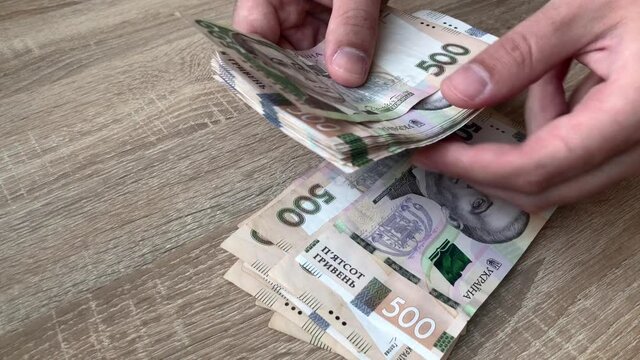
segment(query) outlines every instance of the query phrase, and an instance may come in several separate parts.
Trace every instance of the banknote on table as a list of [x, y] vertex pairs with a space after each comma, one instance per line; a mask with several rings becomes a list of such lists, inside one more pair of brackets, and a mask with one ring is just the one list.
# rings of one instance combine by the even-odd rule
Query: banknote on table
[[[312, 341], [312, 335], [300, 331], [300, 328], [283, 316], [278, 313], [273, 313], [267, 327], [280, 332], [295, 338], [304, 342], [311, 343]], [[343, 355], [344, 350], [340, 351], [339, 349], [336, 351], [332, 349], [327, 351], [332, 351], [337, 353], [343, 356], [347, 359], [351, 359], [351, 357]], [[406, 357], [402, 357], [398, 356], [398, 359], [407, 359], [411, 356], [407, 355]], [[456, 339], [452, 345], [453, 348], [458, 339]]]
[[[298, 266], [289, 267], [285, 270], [289, 276], [283, 283], [271, 276], [272, 269], [270, 263], [275, 264], [287, 254], [272, 243], [270, 246], [266, 239], [260, 238], [258, 247], [253, 246], [254, 238], [250, 238], [249, 232], [242, 229], [228, 239], [222, 247], [238, 256], [241, 261], [245, 261], [247, 267], [253, 271], [254, 277], [260, 278], [263, 284], [273, 284], [268, 286], [290, 302], [292, 307], [302, 315], [308, 316], [304, 323], [299, 322], [302, 318], [295, 318], [295, 314], [288, 313], [284, 315], [294, 316], [293, 321], [306, 332], [311, 332], [315, 338], [322, 338], [326, 335], [336, 337], [345, 348], [357, 357], [365, 357], [371, 359], [385, 359], [383, 352], [391, 348], [399, 348], [403, 346], [392, 339], [394, 337], [379, 333], [376, 328], [367, 328], [368, 322], [364, 324], [352, 314], [349, 306], [342, 299], [331, 292], [325, 292], [315, 293], [316, 288], [323, 285]], [[230, 280], [251, 294], [257, 293], [257, 289], [252, 290], [245, 288], [249, 282], [246, 280], [240, 285], [237, 280]], [[277, 302], [271, 300], [261, 301], [272, 306], [273, 310], [277, 310]], [[307, 319], [313, 320], [310, 324]], [[261, 290], [262, 294], [267, 290]]]
[[[299, 330], [302, 330], [297, 325], [280, 314], [274, 312], [269, 320], [268, 327], [272, 329], [307, 343], [313, 344], [314, 339], [313, 335]], [[333, 349], [329, 349], [318, 346], [324, 350], [337, 353], [349, 360], [358, 358], [352, 356], [347, 350], [339, 345]]]
[[[346, 208], [356, 200], [349, 202], [336, 194], [344, 193], [348, 188], [354, 188], [364, 192], [387, 174], [392, 173], [402, 176], [402, 171], [392, 172], [401, 162], [402, 158], [393, 158], [386, 162], [382, 161], [353, 174], [345, 175], [326, 163], [314, 174], [307, 174], [303, 180], [296, 183], [304, 191], [288, 188], [288, 193], [281, 196], [264, 209], [258, 212], [258, 217], [271, 218], [270, 222], [277, 222], [278, 213], [283, 214], [284, 224], [282, 231], [285, 236], [278, 236], [279, 229], [267, 230], [263, 233], [251, 229], [253, 218], [249, 219], [240, 230], [223, 243], [223, 247], [247, 263], [258, 272], [266, 275], [274, 265], [289, 253], [300, 250], [304, 244], [297, 244], [291, 239], [306, 238], [307, 233], [314, 233], [319, 225], [311, 225], [320, 218], [322, 225]], [[472, 142], [491, 141], [499, 141], [506, 142], [520, 140], [521, 133], [515, 130], [509, 130], [508, 126], [501, 121], [497, 114], [480, 122], [476, 120], [459, 131], [460, 136]], [[312, 197], [308, 194], [314, 194], [318, 202], [335, 198], [314, 214], [306, 214], [298, 209], [305, 216], [304, 221], [308, 226], [302, 229], [291, 227], [291, 223], [301, 221], [300, 215], [292, 215], [296, 205], [304, 208], [304, 197]], [[388, 341], [373, 342], [382, 349]], [[393, 177], [387, 177], [386, 183], [396, 183]], [[358, 198], [359, 196], [348, 195], [347, 199]], [[446, 300], [444, 304], [451, 306]], [[307, 206], [305, 210], [312, 210]], [[322, 215], [317, 218], [313, 215]]]
[[[324, 284], [325, 288], [316, 291], [333, 291], [357, 310], [353, 312], [358, 314], [374, 328], [397, 338], [400, 342], [409, 346], [412, 350], [425, 359], [442, 359], [449, 351], [453, 341], [462, 331], [466, 325], [468, 317], [451, 309], [427, 292], [421, 290], [394, 270], [375, 258], [368, 256], [364, 248], [350, 239], [348, 235], [339, 232], [329, 226], [324, 232], [307, 238], [309, 242], [303, 251], [289, 255], [272, 269], [275, 280], [286, 276], [286, 268], [294, 260]], [[406, 308], [399, 306], [406, 304]]]
[[278, 285], [266, 281], [255, 273], [251, 268], [239, 261], [238, 260], [225, 274], [224, 278], [252, 296], [263, 306], [286, 319], [298, 329], [298, 338], [308, 339], [309, 343], [322, 349], [335, 352], [346, 358], [356, 358], [353, 354], [353, 352], [341, 345], [339, 341], [333, 337], [329, 336], [325, 330], [318, 327], [309, 316], [304, 313], [290, 304], [288, 299], [283, 296]]
[[[312, 337], [312, 344], [322, 347], [328, 347], [348, 351], [350, 357], [373, 359], [386, 359], [391, 357], [385, 355], [378, 347], [383, 345], [387, 350], [392, 349], [399, 353], [406, 353], [405, 359], [421, 358], [411, 354], [411, 350], [395, 341], [392, 337], [380, 332], [375, 328], [363, 328], [369, 323], [361, 324], [362, 319], [355, 318], [341, 299], [330, 292], [311, 294], [319, 284], [301, 268], [297, 266], [286, 270], [289, 276], [286, 288], [280, 283], [274, 282], [271, 277], [265, 275], [264, 269], [257, 270], [255, 266], [251, 266], [238, 262], [225, 274], [225, 278], [256, 298], [263, 306], [282, 315]], [[370, 333], [377, 337], [372, 340]]]
[[[366, 186], [366, 181], [382, 177], [373, 170], [368, 174], [345, 185], [345, 180], [341, 179], [328, 185], [313, 184], [318, 180], [312, 176], [309, 183], [300, 183], [301, 190], [292, 192], [273, 204], [273, 209], [264, 209], [259, 217], [248, 220], [247, 224], [257, 229], [261, 233], [269, 234], [271, 240], [279, 242], [291, 239], [299, 239], [313, 233], [331, 218], [336, 211], [344, 212], [345, 204], [354, 202], [358, 198], [357, 191], [351, 188], [357, 186], [361, 187]], [[514, 141], [514, 135], [518, 132], [509, 133], [504, 131], [505, 127], [497, 123], [485, 123], [481, 125], [473, 123], [468, 127], [479, 132], [472, 138], [480, 142], [486, 133], [486, 138], [496, 141]], [[395, 168], [391, 168], [384, 174], [394, 174], [392, 178], [382, 181], [382, 190], [397, 183], [397, 179], [403, 177], [403, 173], [411, 168], [410, 164], [394, 158]], [[307, 203], [309, 197], [305, 195], [313, 192], [317, 199], [333, 199], [327, 207], [315, 208]], [[453, 309], [457, 309], [457, 304], [451, 305], [452, 301], [434, 288], [430, 293], [444, 302]], [[299, 250], [306, 244], [294, 244], [289, 240], [285, 248]], [[523, 237], [524, 241], [527, 245], [535, 233], [535, 227], [531, 227], [527, 236]], [[483, 290], [486, 294], [492, 290], [491, 284], [487, 284]], [[392, 269], [397, 270], [397, 264], [385, 261]], [[326, 191], [309, 191], [319, 185]], [[513, 251], [518, 257], [524, 248], [518, 248]], [[510, 264], [506, 264], [501, 271], [505, 272], [510, 268]], [[249, 244], [244, 244], [242, 249], [249, 250]], [[261, 266], [266, 267], [265, 262], [260, 262]], [[404, 271], [397, 272], [402, 275], [406, 275]], [[470, 129], [464, 129], [466, 133]], [[334, 201], [336, 205], [332, 208]], [[486, 280], [481, 278], [480, 282]], [[464, 134], [468, 137], [472, 135]]]

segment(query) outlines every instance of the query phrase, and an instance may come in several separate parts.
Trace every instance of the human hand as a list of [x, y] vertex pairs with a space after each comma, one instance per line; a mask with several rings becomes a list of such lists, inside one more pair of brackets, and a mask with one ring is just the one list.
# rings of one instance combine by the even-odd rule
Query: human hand
[[360, 86], [366, 80], [374, 53], [377, 36], [378, 20], [382, 0], [238, 0], [235, 8], [233, 26], [239, 31], [260, 36], [283, 47], [298, 50], [309, 49], [326, 39], [326, 62], [329, 73], [334, 80], [345, 86]]
[[[526, 210], [534, 212], [555, 205], [569, 203], [602, 190], [630, 176], [640, 173], [640, 72], [639, 65], [640, 3], [636, 0], [552, 0], [546, 5], [444, 81], [441, 91], [451, 103], [459, 107], [476, 108], [493, 105], [517, 94], [530, 85], [526, 106], [527, 140], [519, 145], [493, 144], [468, 145], [454, 141], [446, 141], [415, 151], [413, 161], [419, 166], [462, 179], [484, 193], [506, 199]], [[590, 72], [567, 101], [562, 84], [572, 60], [577, 60], [589, 68]]]

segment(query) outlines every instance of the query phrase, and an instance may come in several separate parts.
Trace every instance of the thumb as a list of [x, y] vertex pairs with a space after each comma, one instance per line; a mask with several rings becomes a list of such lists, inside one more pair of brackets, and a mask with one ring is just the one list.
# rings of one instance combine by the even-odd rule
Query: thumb
[[491, 106], [518, 94], [545, 74], [586, 45], [587, 41], [584, 30], [588, 25], [579, 23], [579, 16], [570, 13], [551, 2], [505, 35], [443, 81], [441, 88], [443, 95], [453, 105], [464, 108], [476, 108]]
[[334, 0], [331, 17], [328, 26], [326, 36], [326, 57], [325, 61], [328, 67], [329, 73], [334, 80], [343, 85], [353, 87], [362, 85], [366, 80], [375, 50], [381, 2], [380, 0]]

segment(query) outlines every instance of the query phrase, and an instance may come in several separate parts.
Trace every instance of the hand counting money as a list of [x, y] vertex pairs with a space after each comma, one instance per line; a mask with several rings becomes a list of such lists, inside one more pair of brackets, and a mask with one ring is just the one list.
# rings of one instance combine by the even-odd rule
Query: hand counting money
[[429, 23], [407, 14], [388, 8], [382, 14], [380, 24], [380, 40], [368, 81], [361, 88], [347, 88], [336, 84], [329, 76], [324, 63], [324, 43], [310, 50], [297, 52], [281, 48], [265, 40], [243, 34], [205, 20], [196, 20], [196, 23], [219, 48], [226, 49], [233, 58], [246, 64], [254, 76], [273, 87], [302, 110], [310, 114], [355, 122], [366, 121], [387, 120], [401, 116], [422, 99], [436, 92], [442, 79], [466, 61], [486, 47], [486, 43], [435, 23]]
[[212, 61], [217, 78], [235, 91], [243, 100], [286, 134], [346, 172], [351, 172], [372, 162], [411, 148], [428, 145], [454, 132], [479, 113], [475, 110], [462, 109], [450, 105], [438, 90], [443, 78], [484, 48], [493, 38], [467, 26], [469, 33], [456, 31], [447, 26], [452, 20], [434, 12], [422, 12], [422, 19], [387, 8], [381, 19], [381, 37], [369, 80], [360, 88], [344, 88], [329, 78], [324, 61], [324, 47], [322, 43], [308, 51], [293, 51], [280, 48], [263, 40], [250, 37], [206, 21], [197, 21], [199, 27], [220, 49]]
[[[451, 71], [453, 63], [439, 68], [437, 61], [448, 57], [431, 56], [431, 61], [411, 65], [428, 74], [418, 82], [415, 69], [403, 69], [420, 56], [409, 52], [403, 60], [389, 53], [377, 54], [374, 74], [362, 89], [336, 89], [334, 94], [347, 100], [328, 108], [329, 96], [296, 93], [311, 83], [321, 92], [336, 84], [328, 84], [322, 45], [303, 52], [286, 51], [213, 24], [200, 22], [224, 49], [218, 52], [212, 63], [220, 78], [251, 106], [290, 136], [330, 161], [302, 176], [265, 207], [240, 224], [238, 230], [221, 245], [239, 259], [225, 277], [256, 298], [257, 304], [275, 312], [269, 326], [349, 359], [445, 359], [465, 330], [467, 323], [518, 260], [552, 213], [528, 214], [503, 201], [483, 195], [462, 181], [415, 168], [402, 150], [431, 143], [455, 132], [467, 143], [524, 141], [524, 134], [508, 125], [508, 121], [492, 110], [473, 111], [452, 107], [440, 96], [438, 73]], [[418, 18], [389, 9], [383, 15], [383, 49], [403, 48], [402, 33], [412, 30], [415, 37], [429, 36], [427, 49], [443, 49], [462, 54], [461, 48], [446, 44], [459, 44], [475, 51], [495, 38], [450, 17], [431, 11], [417, 12]], [[395, 109], [383, 109], [388, 91], [421, 93], [421, 100], [407, 99]], [[288, 65], [313, 78], [307, 82], [288, 75]], [[265, 47], [266, 56], [254, 54], [243, 41]], [[376, 70], [391, 75], [387, 84]], [[445, 24], [455, 24], [459, 31], [450, 30]], [[419, 28], [434, 23], [429, 32]], [[409, 80], [403, 83], [395, 81], [405, 77]], [[313, 96], [325, 103], [310, 101]]]

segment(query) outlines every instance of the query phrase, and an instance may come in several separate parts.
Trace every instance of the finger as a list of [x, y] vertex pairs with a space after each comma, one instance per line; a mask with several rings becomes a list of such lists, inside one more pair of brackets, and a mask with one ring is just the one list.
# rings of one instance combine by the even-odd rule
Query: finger
[[294, 49], [299, 50], [304, 50], [312, 48], [320, 42], [316, 42], [320, 35], [326, 33], [326, 24], [312, 17], [308, 17], [303, 25], [282, 31], [281, 38], [286, 38], [289, 43], [292, 44]]
[[331, 14], [331, 2], [327, 3], [313, 2], [310, 6], [308, 11], [309, 15], [318, 20], [326, 24], [329, 22]]
[[293, 44], [292, 44], [285, 38], [280, 38], [280, 40], [276, 44], [282, 48], [292, 50], [296, 50], [296, 49]]
[[563, 83], [570, 67], [571, 61], [565, 61], [546, 74], [529, 88], [525, 110], [525, 115], [528, 133], [532, 134], [549, 122], [558, 117], [565, 114], [569, 111], [569, 107], [565, 98], [565, 93]]
[[281, 27], [277, 12], [271, 1], [257, 0], [238, 0], [234, 11], [233, 20], [233, 27], [237, 30], [244, 33], [257, 35], [274, 43], [278, 43], [280, 36], [280, 31]]
[[574, 202], [582, 198], [593, 195], [610, 187], [627, 177], [640, 174], [640, 145], [630, 151], [616, 157], [602, 166], [583, 174], [578, 177], [538, 194], [528, 194], [497, 188], [479, 185], [473, 185], [478, 190], [490, 196], [496, 196], [506, 200], [526, 211], [533, 213], [541, 211], [549, 208]]
[[326, 62], [330, 74], [334, 80], [343, 85], [352, 87], [362, 85], [366, 80], [374, 53], [377, 36], [380, 5], [380, 0], [333, 0], [333, 8], [326, 35]]
[[331, 8], [333, 3], [333, 0], [315, 0], [314, 2], [322, 6], [326, 7]]
[[468, 108], [477, 108], [494, 105], [523, 91], [526, 87], [539, 79], [546, 73], [586, 45], [590, 37], [590, 32], [583, 30], [587, 28], [592, 29], [594, 25], [585, 23], [589, 17], [577, 15], [575, 9], [571, 9], [559, 2], [552, 1], [512, 30], [446, 79], [442, 85], [442, 91], [449, 102], [459, 107]]
[[607, 82], [593, 88], [574, 111], [557, 119], [540, 129], [521, 145], [493, 144], [488, 143], [470, 146], [462, 143], [447, 143], [431, 145], [414, 153], [413, 160], [417, 165], [474, 183], [527, 193], [537, 193], [600, 165], [605, 161], [640, 142], [637, 130], [635, 103], [621, 94], [617, 96], [609, 96], [621, 92], [617, 89], [629, 88], [613, 82]]
[[319, 28], [316, 34], [315, 43], [318, 44], [325, 40], [326, 33], [327, 29], [327, 24], [323, 23]]
[[586, 95], [592, 88], [602, 83], [604, 80], [594, 72], [591, 72], [582, 79], [580, 83], [572, 93], [570, 97], [568, 102], [570, 108], [574, 108]]

